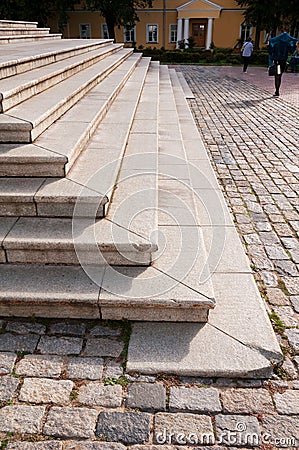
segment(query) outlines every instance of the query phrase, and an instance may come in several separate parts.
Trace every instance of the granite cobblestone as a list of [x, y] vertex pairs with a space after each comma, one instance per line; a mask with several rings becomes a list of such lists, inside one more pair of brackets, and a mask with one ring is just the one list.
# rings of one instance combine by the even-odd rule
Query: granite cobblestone
[[57, 378], [61, 375], [64, 361], [62, 357], [55, 355], [26, 355], [17, 363], [15, 371], [17, 375], [21, 375], [29, 377], [44, 377]]

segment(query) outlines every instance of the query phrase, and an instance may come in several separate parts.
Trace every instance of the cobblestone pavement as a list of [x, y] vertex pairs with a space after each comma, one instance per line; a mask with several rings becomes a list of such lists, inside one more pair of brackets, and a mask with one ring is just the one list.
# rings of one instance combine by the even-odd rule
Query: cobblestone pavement
[[299, 211], [298, 116], [298, 103], [270, 97], [266, 89], [229, 72], [228, 68], [181, 67], [177, 70], [182, 70], [197, 98], [190, 103], [198, 125], [256, 275], [256, 279], [272, 319], [276, 331], [285, 353], [284, 363], [270, 380], [244, 380], [181, 378], [166, 375], [148, 376], [125, 373], [123, 368], [130, 329], [128, 323], [91, 321], [0, 318], [0, 429], [1, 449], [16, 450], [76, 450], [121, 450], [127, 447], [139, 450], [168, 450], [180, 446], [223, 449], [228, 448], [299, 448], [299, 331], [298, 327], [299, 309]]

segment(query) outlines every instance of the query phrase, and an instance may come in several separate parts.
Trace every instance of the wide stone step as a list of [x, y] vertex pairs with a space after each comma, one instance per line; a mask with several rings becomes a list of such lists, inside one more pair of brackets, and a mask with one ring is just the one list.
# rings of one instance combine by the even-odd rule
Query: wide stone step
[[1, 21], [0, 23], [0, 36], [9, 36], [28, 35], [32, 35], [32, 34], [36, 35], [40, 35], [49, 34], [50, 30], [50, 28], [37, 28], [17, 27], [2, 27]]
[[6, 28], [4, 27], [10, 28], [14, 27], [28, 29], [26, 28], [32, 29], [36, 29], [38, 24], [38, 22], [21, 21], [5, 20], [0, 20], [0, 27], [2, 28]]
[[12, 43], [8, 46], [2, 46], [0, 57], [0, 75], [1, 79], [25, 72], [36, 68], [45, 66], [73, 56], [89, 52], [107, 45], [109, 45], [114, 41], [101, 39], [95, 40], [69, 39], [58, 40], [42, 41], [38, 42]]
[[123, 49], [118, 52], [76, 74], [69, 79], [63, 81], [44, 92], [40, 93], [33, 97], [12, 108], [6, 113], [0, 115], [0, 142], [32, 142], [54, 122], [58, 119], [80, 100], [94, 87], [99, 83], [132, 53], [132, 49]]
[[[108, 75], [103, 81], [90, 91], [60, 119], [47, 130], [32, 144], [0, 144], [0, 176], [10, 177], [33, 176], [63, 177], [71, 168], [79, 154], [86, 145], [113, 103], [123, 88], [125, 93], [119, 99], [125, 110], [119, 112], [120, 119], [124, 122], [124, 116], [129, 126], [142, 88], [145, 75], [148, 69], [149, 60], [144, 58], [136, 69], [137, 64], [141, 61], [141, 54], [133, 54]], [[112, 131], [117, 149], [122, 149], [125, 144], [129, 128], [123, 123], [122, 133], [120, 129], [116, 136]], [[93, 151], [91, 167], [100, 167], [94, 161], [101, 163], [106, 154], [109, 162], [111, 161], [106, 149], [95, 156]], [[111, 145], [112, 138], [109, 126], [105, 135], [99, 138], [99, 142]], [[80, 176], [72, 176], [72, 180], [82, 184], [83, 178], [86, 174], [85, 169], [78, 168], [77, 172]], [[131, 75], [135, 88], [133, 93], [130, 84], [126, 87], [126, 82]], [[101, 148], [97, 142], [94, 148]], [[130, 96], [130, 102], [126, 95], [126, 91]], [[44, 192], [44, 197], [50, 193]], [[99, 132], [103, 133], [102, 128]]]
[[[81, 267], [69, 266], [6, 264], [1, 267], [0, 290], [0, 316], [32, 317], [37, 314], [39, 317], [92, 319], [110, 317], [118, 318], [122, 316], [122, 312], [128, 310], [139, 320], [178, 321], [185, 317], [184, 313], [205, 319], [205, 309], [212, 307], [213, 301], [180, 284], [166, 292], [142, 292], [141, 280], [147, 277], [154, 282], [156, 277], [161, 285], [170, 286], [172, 282], [168, 276], [160, 273], [152, 268], [139, 267], [128, 269], [115, 267], [112, 274], [107, 267], [92, 267], [89, 277]], [[123, 291], [123, 298], [119, 298], [115, 304], [114, 282]], [[136, 287], [138, 285], [139, 296], [130, 298], [131, 286], [132, 281]]]
[[72, 217], [74, 210], [74, 206], [80, 197], [81, 215], [85, 204], [87, 211], [92, 207], [97, 209], [95, 216], [98, 218], [104, 216], [105, 208], [108, 198], [91, 189], [86, 188], [82, 194], [82, 185], [76, 183], [64, 178], [59, 180], [59, 186], [57, 186], [58, 180], [54, 179], [40, 178], [0, 178], [0, 216], [31, 216], [66, 217]]
[[[42, 216], [58, 217], [73, 216], [74, 208], [77, 207], [76, 213], [79, 217], [88, 215], [84, 198], [90, 197], [90, 191], [99, 196], [92, 197], [98, 201], [97, 217], [104, 206], [111, 198], [118, 178], [124, 152], [127, 145], [127, 149], [132, 138], [130, 132], [135, 113], [142, 92], [146, 90], [146, 80], [151, 77], [151, 70], [149, 70], [149, 59], [142, 59], [135, 69], [135, 65], [139, 60], [139, 56], [133, 55], [129, 72], [129, 59], [124, 64], [122, 78], [133, 69], [134, 71], [112, 104], [106, 115], [101, 121], [98, 127], [94, 129], [94, 134], [68, 173], [66, 178], [60, 179], [48, 179], [35, 195], [35, 200], [37, 207], [37, 215]], [[62, 124], [68, 131], [68, 125], [71, 125], [70, 134], [74, 128], [80, 130], [80, 122], [82, 115], [79, 110], [75, 118], [70, 111], [69, 117], [65, 116], [66, 121]], [[86, 97], [86, 103], [98, 105], [100, 96], [100, 91], [93, 95], [90, 101]], [[68, 157], [71, 162], [74, 158], [74, 148], [70, 147]], [[89, 201], [91, 219], [94, 215], [94, 205]], [[84, 125], [90, 126], [91, 116], [87, 115], [84, 120], [90, 121]], [[115, 194], [114, 201], [119, 197]], [[111, 87], [110, 80], [106, 80]], [[117, 193], [121, 191], [118, 186]], [[116, 72], [111, 77], [116, 76]], [[114, 133], [116, 128], [118, 132]]]
[[0, 104], [0, 111], [5, 112], [25, 100], [51, 87], [75, 74], [119, 50], [122, 48], [122, 44], [114, 45], [111, 44], [106, 46], [102, 46], [85, 54], [80, 54], [52, 64], [10, 77], [1, 81]]
[[74, 224], [71, 219], [41, 218], [19, 218], [2, 242], [2, 246], [6, 254], [6, 263], [33, 263], [99, 265], [107, 264], [112, 265], [148, 265], [152, 262], [151, 254], [157, 250], [157, 246], [141, 236], [129, 231], [106, 219], [97, 220], [96, 222], [77, 216]]
[[62, 35], [63, 34], [48, 34], [50, 33], [44, 34], [34, 34], [34, 32], [33, 32], [29, 34], [18, 35], [0, 36], [0, 45], [10, 44], [11, 43], [28, 42], [33, 41], [35, 42], [43, 40], [50, 40], [61, 39]]

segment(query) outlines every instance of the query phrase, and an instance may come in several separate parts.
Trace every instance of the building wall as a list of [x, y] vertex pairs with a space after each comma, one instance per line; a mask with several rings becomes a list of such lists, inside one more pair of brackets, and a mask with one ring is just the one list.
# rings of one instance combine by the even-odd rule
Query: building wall
[[[137, 10], [140, 21], [136, 23], [136, 46], [149, 46], [159, 48], [163, 46], [167, 49], [174, 49], [177, 44], [169, 42], [169, 26], [172, 24], [177, 24], [178, 17], [189, 17], [191, 21], [196, 21], [198, 17], [218, 17], [213, 19], [212, 32], [212, 42], [217, 47], [234, 47], [240, 37], [240, 28], [244, 19], [242, 11], [234, 0], [216, 0], [214, 3], [221, 7], [221, 11], [214, 8], [214, 12], [209, 12], [210, 4], [205, 5], [205, 10], [199, 7], [197, 13], [192, 12], [193, 5], [183, 11], [180, 10], [178, 15], [177, 8], [185, 4], [185, 0], [153, 0], [153, 8], [149, 9]], [[68, 38], [80, 38], [80, 33], [79, 28], [81, 24], [90, 24], [90, 38], [103, 38], [102, 27], [105, 21], [98, 12], [86, 11], [77, 6], [77, 10], [68, 12], [69, 20], [68, 24], [63, 33], [63, 37]], [[146, 24], [158, 24], [158, 43], [148, 43], [146, 37]], [[124, 42], [123, 28], [115, 28], [117, 42]], [[52, 23], [52, 31], [57, 31], [57, 27]]]

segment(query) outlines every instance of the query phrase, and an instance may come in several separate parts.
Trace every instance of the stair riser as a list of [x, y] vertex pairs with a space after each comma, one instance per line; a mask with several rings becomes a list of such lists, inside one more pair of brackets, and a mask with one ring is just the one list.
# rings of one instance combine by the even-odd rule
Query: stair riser
[[86, 85], [81, 87], [75, 91], [71, 97], [59, 105], [55, 105], [55, 110], [53, 107], [52, 111], [48, 111], [47, 116], [40, 123], [35, 125], [33, 129], [15, 132], [12, 130], [10, 125], [8, 130], [2, 126], [0, 132], [0, 142], [5, 143], [9, 142], [22, 143], [30, 143], [35, 141], [35, 139], [64, 114], [82, 98], [93, 88], [98, 84], [108, 75], [120, 65], [131, 53], [126, 53], [117, 62], [109, 67], [102, 73], [90, 80]]
[[172, 322], [208, 322], [209, 308], [200, 308], [192, 307], [191, 309], [175, 308], [165, 308], [161, 307], [151, 308], [143, 308], [135, 305], [131, 307], [109, 307], [101, 306], [102, 320], [128, 320], [135, 321]]
[[0, 77], [5, 78], [44, 66], [52, 63], [56, 62], [78, 55], [83, 54], [96, 49], [96, 48], [101, 47], [108, 45], [111, 41], [108, 41], [103, 44], [90, 44], [86, 47], [78, 48], [67, 50], [58, 51], [46, 54], [38, 57], [25, 59], [17, 63], [15, 62], [0, 66]]
[[38, 83], [28, 86], [20, 87], [18, 92], [12, 94], [8, 97], [3, 99], [0, 106], [0, 112], [5, 112], [29, 98], [35, 95], [40, 93], [49, 88], [85, 69], [91, 66], [95, 63], [116, 52], [119, 48], [112, 48], [109, 52], [95, 56], [70, 67], [59, 71], [42, 80]]
[[54, 164], [51, 161], [51, 166], [49, 166], [49, 162], [41, 163], [30, 163], [30, 161], [26, 164], [20, 163], [16, 160], [10, 164], [4, 163], [0, 163], [0, 176], [3, 177], [51, 177], [61, 177], [65, 176], [64, 163]]
[[47, 39], [48, 40], [52, 40], [61, 39], [61, 35], [54, 35], [46, 34], [48, 35], [34, 36], [30, 35], [26, 36], [20, 36], [12, 37], [14, 36], [4, 37], [0, 37], [0, 45], [11, 44], [13, 44], [26, 41], [27, 42], [32, 42], [39, 41]]
[[22, 202], [8, 202], [6, 203], [0, 202], [0, 216], [28, 216], [33, 217], [31, 216], [36, 216], [36, 207], [34, 203], [32, 202], [20, 203]]
[[14, 36], [23, 35], [21, 36], [28, 35], [33, 35], [31, 34], [38, 35], [48, 35], [50, 30], [49, 28], [41, 29], [36, 28], [34, 29], [27, 29], [29, 28], [19, 29], [10, 28], [6, 27], [8, 28], [2, 29], [0, 31], [0, 35], [3, 36]]
[[[85, 252], [80, 251], [80, 263], [74, 250], [70, 250], [60, 247], [56, 250], [46, 248], [37, 250], [25, 249], [27, 250], [17, 249], [6, 249], [6, 262], [11, 263], [26, 263], [59, 264], [77, 265], [81, 264], [92, 265], [98, 265], [100, 256], [98, 252], [89, 251]], [[110, 265], [121, 266], [133, 266], [140, 265], [148, 266], [151, 262], [151, 255], [145, 252], [131, 253], [129, 252], [120, 254], [116, 251], [114, 252], [103, 252], [106, 263]]]
[[[44, 202], [36, 203], [34, 201], [28, 202], [0, 202], [0, 216], [18, 217], [22, 216], [29, 217], [66, 217], [71, 218], [73, 217], [74, 209], [76, 204], [76, 200], [68, 203], [56, 201], [49, 200], [48, 202]], [[100, 206], [96, 214], [96, 218], [103, 218], [105, 215], [105, 206]], [[87, 203], [86, 213], [87, 217], [90, 213], [90, 203]], [[82, 200], [80, 202], [80, 210], [82, 217], [84, 214]]]
[[[76, 203], [75, 199], [73, 202], [67, 203], [51, 202], [51, 201], [40, 203], [37, 202], [37, 216], [42, 217], [67, 217], [72, 218], [73, 216], [74, 210]], [[103, 218], [105, 214], [105, 206], [100, 206], [97, 211], [96, 218]], [[84, 205], [81, 199], [80, 201], [80, 212], [83, 217], [84, 215]], [[86, 216], [89, 216], [91, 208], [90, 203], [88, 203], [86, 209]]]
[[32, 29], [36, 29], [38, 24], [38, 22], [28, 22], [18, 21], [4, 20], [0, 20], [0, 28], [11, 28], [15, 27], [17, 28]]
[[[21, 128], [13, 130], [12, 129], [10, 125], [8, 129], [4, 128], [0, 129], [0, 143], [30, 143], [31, 141], [30, 134], [30, 130], [26, 129], [21, 129]], [[3, 169], [1, 166], [0, 171], [0, 173]]]

